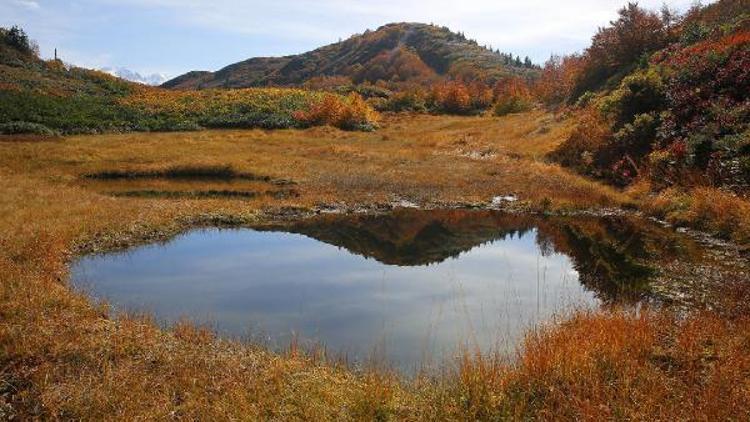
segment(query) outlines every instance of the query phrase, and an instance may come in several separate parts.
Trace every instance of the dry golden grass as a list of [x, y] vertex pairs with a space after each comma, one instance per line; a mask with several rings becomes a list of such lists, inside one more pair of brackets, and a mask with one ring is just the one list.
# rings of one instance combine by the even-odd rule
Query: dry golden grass
[[540, 161], [570, 129], [570, 122], [557, 122], [544, 113], [511, 116], [502, 119], [420, 116], [389, 117], [381, 130], [371, 133], [345, 132], [329, 128], [316, 128], [304, 131], [292, 130], [208, 131], [204, 132], [131, 134], [71, 137], [59, 142], [12, 144], [2, 144], [2, 160], [8, 173], [50, 178], [55, 176], [57, 184], [69, 188], [77, 184], [79, 175], [104, 171], [158, 169], [182, 165], [204, 166], [227, 165], [238, 171], [297, 181], [301, 197], [293, 204], [304, 206], [319, 202], [370, 203], [388, 201], [396, 194], [419, 202], [464, 201], [489, 201], [493, 196], [515, 192], [523, 202], [537, 203], [546, 198], [561, 206], [593, 207], [619, 205], [624, 197], [614, 190]]
[[692, 227], [703, 230], [722, 238], [731, 240], [744, 247], [750, 244], [750, 202], [730, 192], [708, 187], [698, 187], [687, 190], [679, 188], [669, 188], [657, 193], [652, 193], [649, 184], [645, 182], [640, 182], [629, 189], [627, 193], [637, 202], [644, 211], [664, 219], [674, 224]]
[[[215, 339], [210, 333], [185, 324], [164, 332], [146, 317], [134, 316], [110, 319], [106, 308], [69, 289], [67, 262], [76, 252], [119, 247], [172, 234], [196, 224], [253, 222], [263, 218], [259, 210], [337, 203], [368, 205], [403, 197], [424, 203], [488, 201], [494, 195], [515, 192], [528, 206], [579, 207], [622, 206], [627, 196], [540, 160], [570, 131], [571, 124], [537, 112], [497, 119], [417, 116], [387, 118], [382, 130], [372, 133], [353, 133], [324, 128], [296, 131], [215, 131], [191, 133], [84, 136], [46, 142], [0, 143], [0, 414], [0, 419], [158, 419], [385, 420], [536, 418], [691, 418], [748, 417], [749, 324], [744, 317], [719, 317], [709, 314], [680, 319], [668, 314], [608, 312], [580, 315], [560, 326], [552, 326], [531, 334], [517, 365], [495, 358], [468, 355], [440, 375], [407, 382], [380, 370], [357, 374], [292, 351], [281, 356], [259, 348]], [[142, 171], [163, 170], [179, 166], [210, 166], [227, 165], [240, 172], [293, 181], [300, 197], [181, 199], [112, 197], [106, 189], [122, 189], [126, 181], [90, 181], [80, 176], [111, 170]], [[241, 183], [244, 189], [266, 189], [261, 181], [137, 179], [138, 189], [202, 190]]]

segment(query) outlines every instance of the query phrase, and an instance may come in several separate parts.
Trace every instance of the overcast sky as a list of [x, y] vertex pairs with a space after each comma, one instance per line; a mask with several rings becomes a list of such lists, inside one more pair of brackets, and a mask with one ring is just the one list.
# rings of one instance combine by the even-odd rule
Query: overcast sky
[[[615, 18], [617, 11], [627, 0], [462, 0], [457, 2], [449, 0], [275, 0], [271, 1], [237, 0], [0, 0], [0, 26], [20, 25], [39, 43], [43, 57], [51, 57], [55, 46], [64, 61], [87, 67], [121, 66], [143, 73], [163, 73], [173, 77], [190, 70], [216, 70], [228, 64], [254, 56], [271, 56], [301, 53], [386, 23], [403, 21], [433, 23], [446, 26], [484, 44], [523, 56], [527, 55], [540, 64], [552, 53], [570, 53], [585, 48], [598, 27]], [[694, 0], [667, 0], [667, 4], [679, 10], [687, 9]], [[641, 6], [658, 9], [664, 0], [642, 0]]]

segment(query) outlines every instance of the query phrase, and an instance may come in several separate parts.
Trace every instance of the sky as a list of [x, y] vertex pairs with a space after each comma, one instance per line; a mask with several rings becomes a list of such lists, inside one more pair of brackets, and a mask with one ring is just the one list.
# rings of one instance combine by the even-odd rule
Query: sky
[[[43, 57], [52, 57], [55, 47], [63, 61], [90, 68], [125, 67], [143, 74], [160, 73], [173, 77], [191, 70], [217, 70], [231, 63], [257, 56], [275, 56], [301, 53], [391, 22], [419, 22], [443, 25], [502, 51], [530, 57], [535, 63], [543, 63], [552, 53], [567, 54], [584, 49], [597, 29], [614, 19], [626, 0], [460, 0], [276, 0], [272, 1], [240, 0], [0, 0], [0, 26], [20, 25], [39, 44]], [[681, 11], [686, 10], [695, 0], [666, 0], [667, 5]], [[641, 6], [659, 10], [664, 0], [640, 0]]]

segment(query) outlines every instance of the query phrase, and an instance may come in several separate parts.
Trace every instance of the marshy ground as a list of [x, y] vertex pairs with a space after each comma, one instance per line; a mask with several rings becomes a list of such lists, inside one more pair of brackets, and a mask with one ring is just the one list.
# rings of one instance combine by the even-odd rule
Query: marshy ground
[[[744, 418], [750, 410], [750, 327], [744, 278], [720, 274], [708, 292], [714, 309], [646, 310], [636, 313], [614, 309], [574, 315], [564, 323], [529, 333], [523, 352], [513, 364], [498, 356], [467, 355], [434, 374], [407, 381], [381, 368], [357, 373], [300, 353], [293, 347], [285, 354], [273, 354], [259, 347], [218, 340], [209, 332], [184, 324], [162, 331], [146, 315], [111, 318], [107, 308], [68, 288], [68, 265], [73, 256], [86, 252], [104, 251], [168, 237], [198, 225], [261, 225], [322, 211], [381, 210], [400, 205], [431, 207], [489, 207], [498, 195], [518, 200], [496, 202], [494, 206], [516, 212], [568, 213], [640, 207], [639, 198], [574, 174], [544, 159], [570, 132], [574, 123], [539, 111], [501, 118], [414, 116], [386, 117], [379, 131], [362, 133], [333, 129], [216, 131], [78, 136], [41, 141], [0, 141], [0, 417], [84, 419], [218, 418], [259, 419], [396, 419], [591, 418]], [[741, 248], [729, 245], [732, 259], [741, 259]]]

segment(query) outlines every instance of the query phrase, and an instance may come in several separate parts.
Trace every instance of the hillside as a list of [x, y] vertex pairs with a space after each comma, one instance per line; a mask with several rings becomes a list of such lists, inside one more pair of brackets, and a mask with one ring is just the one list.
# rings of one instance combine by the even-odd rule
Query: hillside
[[[197, 130], [204, 128], [288, 128], [327, 124], [346, 129], [372, 129], [376, 115], [356, 94], [346, 97], [294, 89], [260, 88], [229, 90], [175, 91], [131, 82], [104, 72], [71, 66], [57, 60], [46, 61], [39, 58], [37, 47], [19, 27], [8, 29], [0, 28], [0, 135], [46, 135], [139, 131]], [[338, 110], [335, 114], [329, 113], [330, 109]]]
[[513, 75], [523, 75], [535, 73], [532, 63], [478, 45], [475, 41], [467, 39], [463, 34], [452, 32], [448, 28], [418, 23], [392, 23], [350, 38], [303, 54], [280, 57], [259, 57], [232, 64], [216, 72], [192, 71], [164, 83], [162, 87], [179, 89], [229, 88], [264, 86], [296, 86], [320, 77], [341, 77], [349, 83], [402, 82], [428, 83], [447, 78], [459, 78], [465, 80], [481, 80], [492, 84], [502, 76]]
[[[750, 53], [750, 0], [721, 0], [706, 7], [696, 6], [683, 16], [652, 12], [631, 4], [620, 10], [620, 17], [595, 35], [589, 48], [581, 55], [566, 57], [545, 67], [537, 85], [540, 98], [548, 103], [564, 102], [578, 116], [579, 126], [552, 156], [562, 164], [622, 186], [632, 185], [643, 191], [680, 187], [715, 187], [746, 197], [750, 194]], [[682, 218], [691, 218], [684, 213], [685, 204], [681, 204], [669, 213], [681, 213]]]

